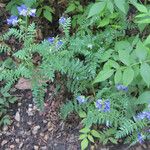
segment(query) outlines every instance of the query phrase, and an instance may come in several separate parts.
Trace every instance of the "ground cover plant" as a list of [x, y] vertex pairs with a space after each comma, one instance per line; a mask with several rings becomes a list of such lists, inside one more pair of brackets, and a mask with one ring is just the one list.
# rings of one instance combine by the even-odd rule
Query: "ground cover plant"
[[[81, 150], [87, 149], [88, 145], [98, 141], [104, 144], [109, 144], [127, 143], [129, 147], [138, 143], [143, 144], [145, 141], [150, 139], [150, 52], [150, 37], [149, 33], [150, 29], [150, 7], [148, 1], [124, 0], [101, 0], [89, 3], [87, 6], [82, 6], [80, 1], [70, 1], [67, 7], [64, 15], [60, 16], [58, 23], [61, 31], [61, 35], [45, 37], [42, 41], [36, 41], [36, 29], [37, 25], [34, 22], [34, 18], [40, 15], [39, 11], [50, 11], [43, 16], [52, 22], [51, 13], [55, 13], [49, 7], [43, 6], [43, 1], [38, 2], [34, 1], [19, 1], [13, 0], [6, 5], [9, 11], [9, 5], [13, 6], [14, 10], [11, 10], [11, 15], [6, 19], [7, 23], [10, 27], [8, 31], [0, 36], [0, 53], [7, 56], [0, 63], [0, 71], [1, 69], [0, 80], [1, 87], [0, 110], [1, 124], [10, 124], [7, 113], [6, 114], [9, 103], [13, 103], [17, 100], [11, 96], [11, 90], [15, 83], [22, 77], [27, 79], [31, 82], [33, 99], [40, 112], [44, 110], [44, 106], [45, 90], [50, 82], [56, 82], [58, 74], [69, 95], [62, 107], [60, 108], [60, 112], [62, 119], [66, 119], [72, 112], [79, 116], [82, 126], [80, 133], [79, 140], [81, 140]], [[8, 42], [12, 37], [21, 45], [13, 50]], [[69, 15], [74, 12], [77, 13], [71, 17]], [[43, 8], [38, 8], [40, 6]]]

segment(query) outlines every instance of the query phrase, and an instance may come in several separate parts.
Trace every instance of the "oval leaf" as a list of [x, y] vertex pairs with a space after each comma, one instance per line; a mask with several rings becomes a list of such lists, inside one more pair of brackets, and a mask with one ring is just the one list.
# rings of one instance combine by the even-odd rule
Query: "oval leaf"
[[122, 71], [121, 70], [117, 70], [114, 77], [115, 84], [121, 83], [122, 79]]
[[112, 69], [108, 70], [104, 70], [100, 71], [96, 78], [95, 79], [93, 83], [93, 84], [104, 81], [110, 77], [111, 77], [114, 72], [114, 70]]
[[146, 63], [144, 63], [141, 65], [140, 72], [143, 79], [149, 88], [150, 84], [150, 66]]
[[87, 138], [86, 137], [83, 141], [82, 139], [81, 146], [81, 150], [85, 150], [88, 146], [88, 142], [89, 142]]
[[127, 86], [133, 81], [134, 75], [134, 70], [130, 67], [129, 67], [125, 69], [123, 73], [123, 85]]

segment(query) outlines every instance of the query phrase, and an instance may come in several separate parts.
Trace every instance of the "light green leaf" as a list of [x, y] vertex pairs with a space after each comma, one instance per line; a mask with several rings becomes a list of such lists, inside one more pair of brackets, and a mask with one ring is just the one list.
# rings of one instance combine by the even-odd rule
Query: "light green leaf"
[[141, 65], [140, 72], [143, 79], [149, 88], [150, 84], [150, 66], [146, 63], [144, 63]]
[[149, 104], [150, 100], [150, 91], [146, 91], [142, 93], [138, 98], [137, 102], [135, 103], [140, 104]]
[[129, 67], [125, 69], [123, 73], [123, 85], [127, 86], [133, 81], [134, 77], [134, 70], [130, 67]]
[[114, 11], [114, 6], [111, 0], [108, 0], [107, 3], [107, 8], [112, 14]]
[[82, 129], [78, 132], [84, 133], [86, 133], [90, 132], [90, 129], [86, 127]]
[[50, 11], [46, 10], [45, 9], [43, 13], [45, 18], [51, 22], [52, 20], [52, 13]]
[[94, 138], [90, 135], [88, 135], [89, 142], [90, 141], [94, 143]]
[[67, 13], [71, 12], [75, 10], [76, 6], [74, 3], [71, 3], [67, 8], [65, 12]]
[[114, 144], [118, 144], [117, 140], [118, 142], [118, 140], [114, 138], [110, 137], [109, 140]]
[[98, 2], [92, 5], [92, 6], [89, 12], [88, 17], [88, 18], [93, 16], [96, 15], [100, 14], [104, 9], [106, 5], [106, 2], [104, 1], [100, 2]]
[[138, 11], [146, 13], [149, 11], [147, 9], [144, 5], [137, 3], [136, 2], [135, 6], [138, 10]]
[[80, 118], [85, 118], [86, 116], [86, 115], [85, 111], [79, 111], [79, 114]]
[[128, 3], [124, 0], [114, 0], [115, 4], [118, 8], [119, 9], [124, 13], [126, 13], [125, 4], [126, 3]]
[[116, 71], [114, 78], [115, 84], [121, 83], [122, 79], [122, 71], [120, 69]]
[[114, 70], [112, 69], [108, 69], [110, 70], [103, 70], [99, 72], [99, 73], [95, 79], [93, 83], [93, 84], [98, 83], [104, 81], [110, 77], [111, 77], [114, 72]]
[[130, 57], [129, 52], [124, 50], [120, 50], [119, 53], [119, 58], [121, 62], [128, 66], [129, 64], [130, 66]]
[[135, 51], [136, 51], [137, 58], [138, 57], [141, 61], [146, 59], [147, 55], [147, 50], [141, 41], [139, 39], [139, 43], [138, 41]]
[[99, 27], [103, 27], [109, 24], [110, 19], [108, 18], [103, 18], [105, 19], [101, 20], [98, 26]]
[[116, 61], [109, 59], [104, 65], [103, 69], [106, 70], [113, 68], [118, 69], [120, 67], [118, 63]]
[[145, 46], [150, 44], [150, 35], [149, 35], [144, 42], [144, 44]]
[[88, 146], [89, 141], [88, 140], [87, 138], [86, 138], [82, 140], [81, 145], [81, 150], [85, 150]]
[[79, 140], [84, 140], [82, 139], [87, 138], [87, 134], [82, 134], [79, 136]]
[[99, 138], [100, 138], [100, 133], [95, 130], [91, 130], [91, 133], [94, 137]]
[[150, 23], [150, 19], [149, 18], [147, 19], [143, 19], [139, 21], [137, 21], [137, 23], [142, 24], [149, 24]]

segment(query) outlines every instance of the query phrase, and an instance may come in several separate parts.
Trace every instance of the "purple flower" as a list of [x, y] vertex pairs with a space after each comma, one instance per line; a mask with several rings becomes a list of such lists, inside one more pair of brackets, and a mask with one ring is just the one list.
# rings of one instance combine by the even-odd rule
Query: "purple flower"
[[55, 39], [54, 37], [50, 37], [47, 39], [50, 44], [53, 44]]
[[36, 11], [36, 9], [31, 9], [27, 7], [25, 6], [27, 5], [22, 4], [22, 5], [17, 7], [19, 14], [20, 15], [25, 16], [30, 15], [28, 16], [33, 16], [34, 18]]
[[123, 91], [127, 92], [128, 91], [128, 87], [125, 86], [120, 84], [119, 84], [116, 85], [117, 90], [122, 91]]
[[102, 108], [102, 99], [98, 99], [95, 104], [96, 108], [99, 110], [103, 109]]
[[142, 144], [144, 141], [143, 137], [141, 133], [138, 133], [138, 137], [137, 137], [140, 144]]
[[28, 12], [28, 8], [23, 4], [22, 5], [17, 7], [19, 15], [26, 16], [27, 16]]
[[7, 19], [7, 24], [9, 25], [13, 25], [13, 26], [17, 25], [18, 21], [18, 17], [16, 16], [9, 16], [11, 17]]
[[106, 100], [104, 103], [104, 110], [102, 111], [106, 112], [110, 111], [110, 100]]
[[64, 25], [65, 24], [67, 19], [66, 18], [62, 16], [59, 20], [59, 24], [62, 25]]
[[79, 96], [76, 98], [80, 105], [81, 104], [86, 102], [85, 96], [81, 96], [83, 95]]

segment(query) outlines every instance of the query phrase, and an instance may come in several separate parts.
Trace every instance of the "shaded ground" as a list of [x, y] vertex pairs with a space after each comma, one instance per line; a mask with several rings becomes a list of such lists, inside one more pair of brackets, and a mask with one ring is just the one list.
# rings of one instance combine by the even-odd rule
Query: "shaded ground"
[[[58, 92], [57, 96], [50, 94], [54, 91], [54, 87], [52, 86], [49, 94], [48, 94], [44, 112], [39, 112], [36, 107], [33, 103], [31, 92], [30, 90], [26, 90], [19, 93], [23, 94], [17, 94], [19, 101], [16, 105], [13, 105], [9, 111], [11, 117], [13, 122], [12, 122], [11, 126], [7, 127], [3, 127], [2, 131], [0, 133], [0, 150], [80, 150], [80, 143], [78, 139], [79, 130], [81, 126], [77, 117], [73, 114], [67, 121], [63, 121], [60, 117], [59, 112], [59, 108], [64, 98], [63, 95], [66, 93], [62, 92]], [[90, 146], [89, 150], [126, 150], [127, 146], [123, 145], [111, 146], [103, 147], [105, 146], [95, 144]], [[130, 150], [150, 150], [150, 147], [145, 145], [141, 146], [140, 145], [135, 148], [131, 148]]]

